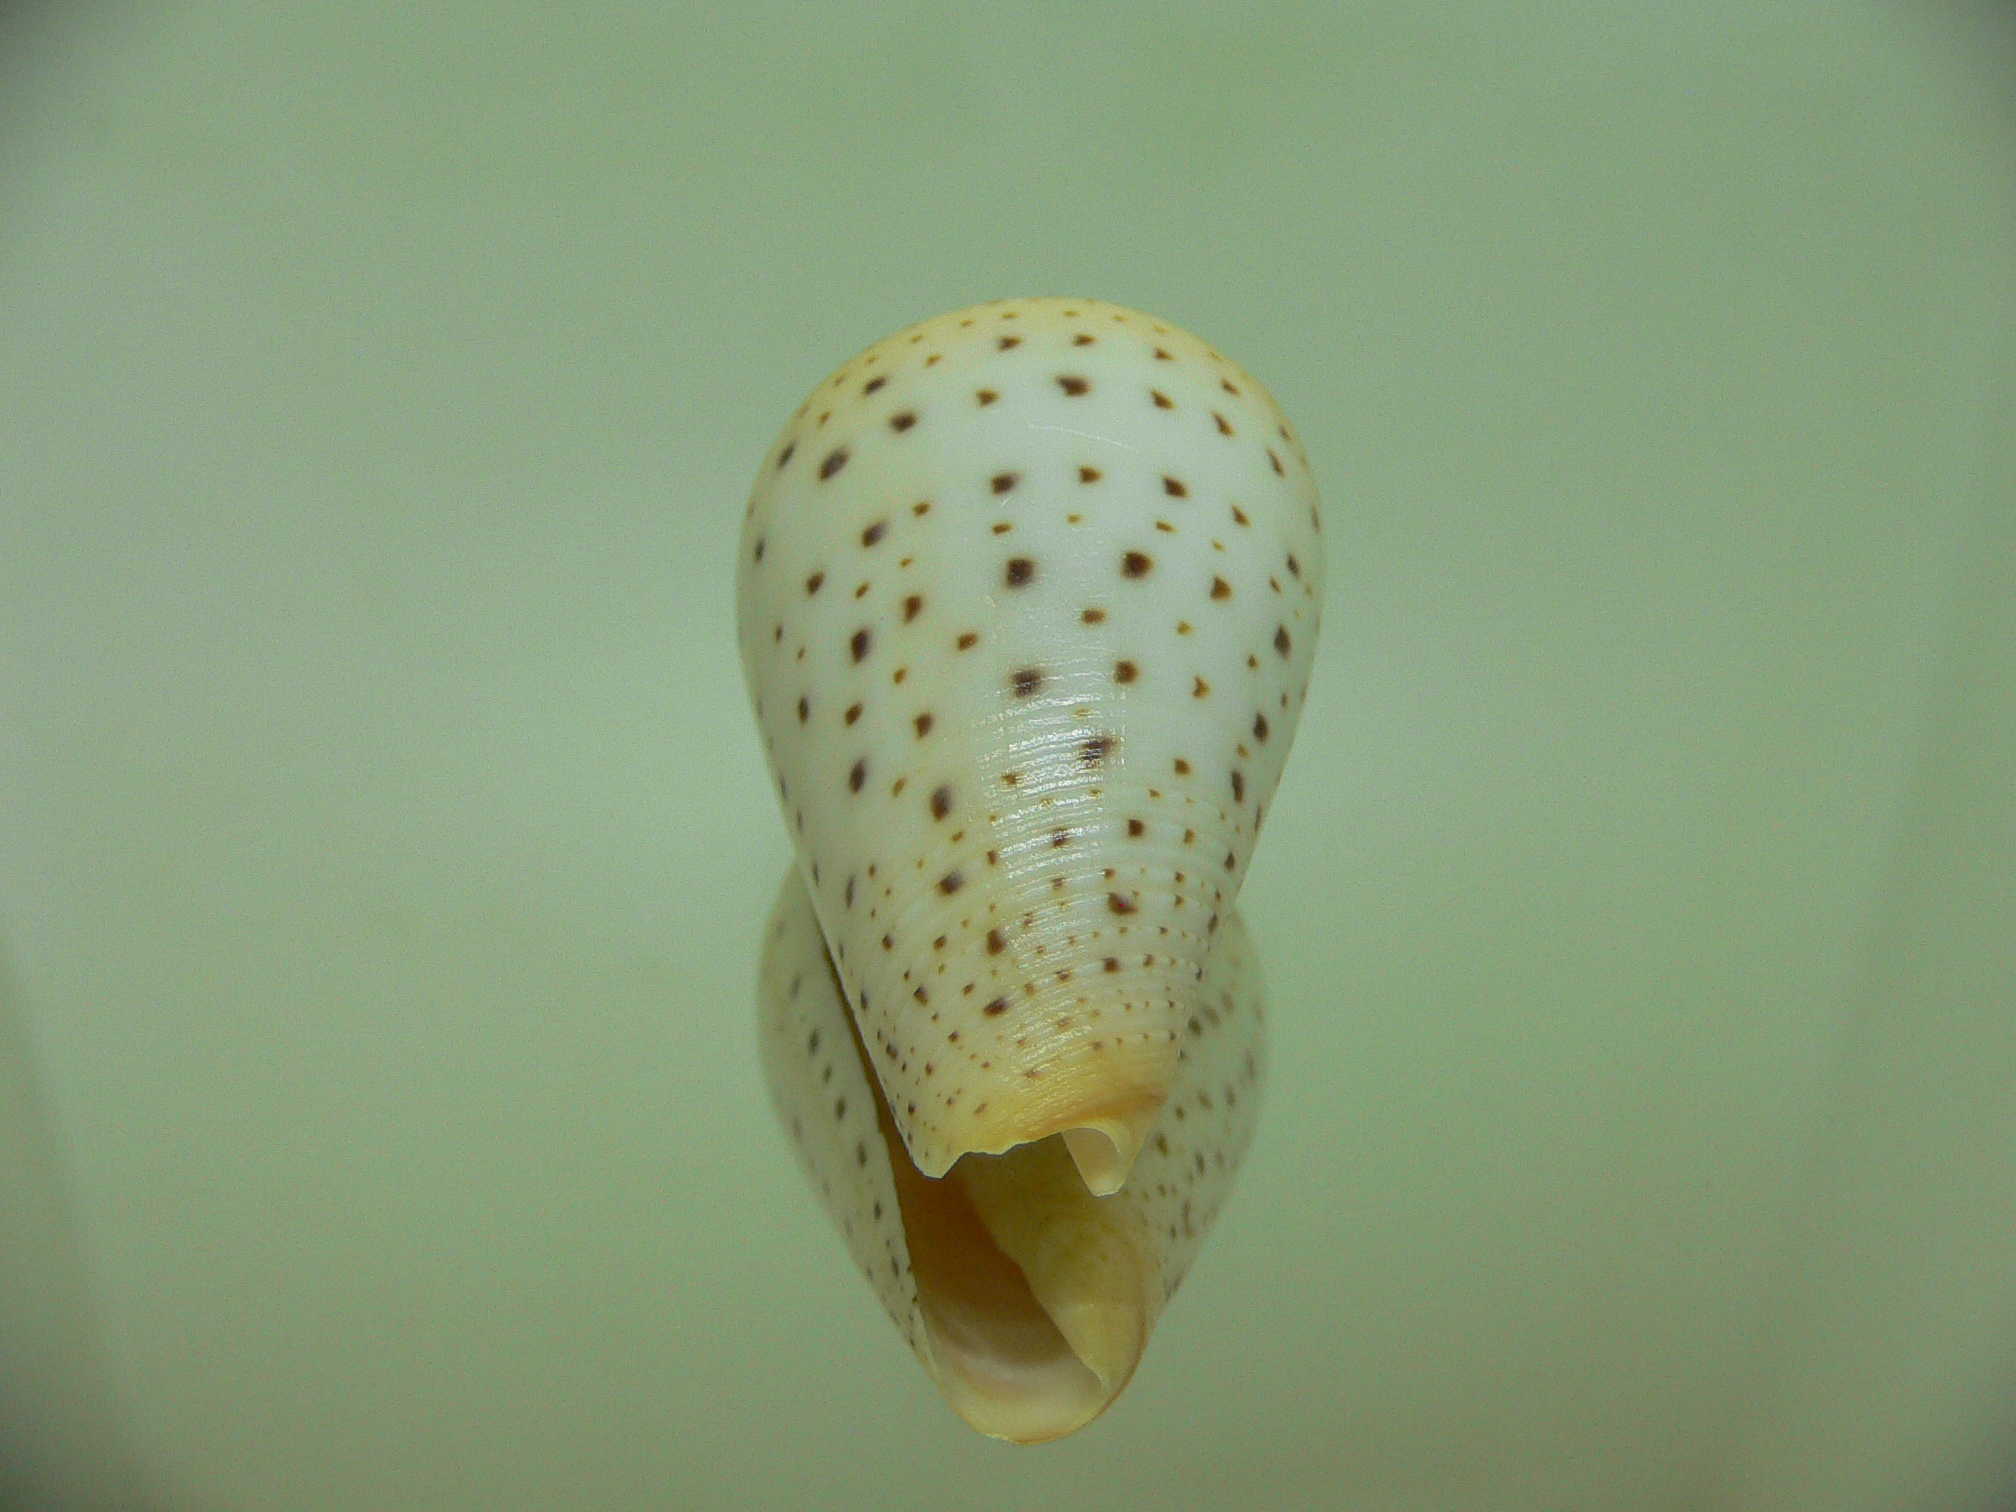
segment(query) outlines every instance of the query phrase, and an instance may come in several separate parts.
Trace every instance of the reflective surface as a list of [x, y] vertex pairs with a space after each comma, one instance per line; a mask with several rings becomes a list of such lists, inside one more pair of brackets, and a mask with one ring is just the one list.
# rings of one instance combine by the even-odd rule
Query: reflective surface
[[[1303, 9], [721, 11], [442, 6], [424, 14], [222, 5], [109, 7], [11, 22], [0, 106], [0, 868], [7, 1372], [54, 1385], [5, 1419], [15, 1478], [83, 1486], [121, 1441], [161, 1507], [783, 1506], [1166, 1507], [1879, 1507], [1984, 1476], [2011, 1384], [2010, 888], [2012, 375], [2016, 251], [2007, 39], [1972, 14], [1867, 6], [1554, 12]], [[916, 317], [1000, 294], [1067, 290], [1162, 312], [1260, 371], [1302, 431], [1328, 510], [1325, 639], [1293, 763], [1242, 898], [1270, 979], [1270, 1111], [1231, 1201], [1125, 1398], [1083, 1434], [1032, 1452], [981, 1442], [945, 1413], [849, 1267], [764, 1108], [749, 1031], [757, 934], [787, 854], [736, 669], [729, 563], [748, 480], [788, 405], [849, 352]]]

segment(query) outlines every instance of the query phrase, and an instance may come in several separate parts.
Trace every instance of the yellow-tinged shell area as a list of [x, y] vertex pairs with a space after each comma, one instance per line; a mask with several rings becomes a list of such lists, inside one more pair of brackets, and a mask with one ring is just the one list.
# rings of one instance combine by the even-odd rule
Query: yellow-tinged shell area
[[1061, 1132], [1087, 1187], [1102, 1194], [1119, 1190], [1168, 1094], [1183, 1034], [1286, 758], [1306, 689], [1320, 609], [1321, 541], [1314, 483], [1295, 435], [1263, 387], [1201, 340], [1141, 313], [1087, 300], [1025, 298], [955, 311], [879, 341], [821, 383], [786, 425], [761, 467], [744, 524], [738, 566], [739, 642], [766, 752], [807, 884], [891, 1115], [920, 1172], [937, 1178], [970, 1152], [996, 1153]]
[[940, 1181], [922, 1175], [907, 1155], [853, 1025], [807, 891], [795, 869], [786, 875], [765, 931], [757, 1000], [762, 1063], [775, 1109], [849, 1251], [946, 1400], [977, 1430], [1015, 1442], [1040, 1442], [1073, 1431], [1100, 1413], [1128, 1383], [1161, 1310], [1184, 1275], [1225, 1196], [1254, 1129], [1263, 1064], [1263, 1015], [1258, 967], [1237, 912], [1225, 915], [1190, 1018], [1179, 1029], [1175, 1078], [1123, 1192], [1103, 1198], [1088, 1193], [1058, 1135], [998, 1157], [968, 1156]]

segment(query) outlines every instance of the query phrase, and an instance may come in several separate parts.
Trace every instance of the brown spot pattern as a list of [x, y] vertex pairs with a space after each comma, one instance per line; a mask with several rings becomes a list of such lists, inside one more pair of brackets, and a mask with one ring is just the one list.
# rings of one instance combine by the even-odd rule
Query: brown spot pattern
[[[1293, 636], [1315, 632], [1319, 601], [1313, 515], [1303, 472], [1293, 492], [1260, 481], [1285, 475], [1284, 452], [1271, 447], [1296, 444], [1267, 412], [1264, 395], [1242, 396], [1226, 362], [1182, 334], [1140, 317], [1091, 309], [1085, 319], [1119, 322], [1132, 334], [1087, 357], [1088, 370], [1075, 372], [1002, 361], [993, 388], [973, 387], [995, 352], [1030, 343], [1033, 352], [1088, 348], [1098, 339], [1074, 324], [1051, 325], [1063, 303], [989, 308], [970, 334], [952, 330], [957, 318], [904, 333], [851, 364], [793, 419], [798, 433], [773, 453], [774, 468], [783, 468], [819, 418], [831, 432], [826, 453], [807, 454], [826, 492], [764, 472], [747, 514], [758, 572], [743, 571], [742, 593], [761, 606], [741, 641], [753, 658], [759, 717], [781, 792], [794, 785], [804, 793], [799, 843], [810, 872], [843, 876], [847, 912], [832, 944], [846, 974], [846, 954], [886, 961], [892, 992], [876, 991], [878, 1015], [851, 981], [849, 988], [871, 1054], [912, 1080], [890, 1082], [890, 1101], [906, 1134], [921, 1131], [928, 1145], [956, 1104], [1002, 1103], [1002, 1084], [987, 1081], [984, 1058], [991, 1056], [1018, 1078], [1030, 1068], [1048, 1075], [1048, 1059], [1038, 1050], [1003, 1061], [1008, 1041], [1067, 1020], [1083, 1025], [1098, 998], [1071, 998], [1067, 984], [1100, 970], [1131, 973], [1124, 993], [1130, 1028], [1121, 1036], [1116, 982], [1106, 1001], [1114, 1019], [1091, 1030], [1113, 1048], [1133, 1039], [1134, 1026], [1159, 1025], [1160, 989], [1135, 984], [1131, 972], [1154, 974], [1179, 964], [1185, 976], [1197, 968], [1225, 897], [1254, 841], [1304, 690], [1279, 668], [1292, 661]], [[970, 393], [981, 409], [998, 402], [1018, 383], [1018, 404], [1046, 393], [1074, 401], [1094, 432], [1107, 405], [1142, 427], [1142, 449], [1120, 457], [1114, 479], [1081, 458], [1087, 442], [1069, 435], [1004, 434], [1005, 449], [963, 477], [950, 469], [916, 479], [926, 497], [892, 498], [878, 473], [879, 452], [861, 469], [848, 468], [850, 448], [883, 426], [892, 439], [920, 426], [927, 409], [934, 425], [985, 425], [958, 396]], [[1112, 713], [1119, 688], [1179, 686], [1182, 672], [1193, 672], [1193, 697], [1207, 700], [1213, 691], [1197, 669], [1208, 664], [1228, 676], [1235, 657], [1246, 657], [1254, 686], [1240, 685], [1218, 712], [1233, 727], [1198, 747], [1199, 758], [1174, 755], [1163, 737], [1128, 752], [1174, 776], [1174, 788], [1157, 791], [1158, 776], [1121, 765], [1118, 716]], [[837, 840], [837, 831], [820, 828], [819, 804], [834, 805], [827, 773], [846, 771], [851, 792], [865, 795], [871, 776], [880, 791], [898, 796], [912, 780], [925, 798], [938, 844], [952, 849], [933, 866], [926, 850], [820, 854]], [[942, 577], [945, 563], [991, 523], [996, 535], [1013, 532], [1021, 555], [995, 559], [1005, 588], [1034, 590], [1025, 604], [1062, 619], [1069, 604], [1048, 605], [1050, 592], [1079, 592], [1082, 649], [1072, 649], [1067, 626], [1022, 612], [980, 628], [999, 601], [984, 588], [989, 561], [979, 562], [980, 602], [959, 609], [969, 626], [947, 634], [940, 603], [930, 635], [910, 643], [904, 640], [940, 591], [963, 579]], [[946, 532], [920, 528], [876, 561], [878, 570], [855, 590], [856, 600], [822, 594], [828, 571], [805, 568], [768, 587], [759, 569], [767, 553], [763, 531], [792, 531], [786, 569], [805, 559], [845, 561], [833, 551], [852, 536], [864, 551], [890, 543], [890, 514], [907, 503], [915, 516], [951, 511]], [[988, 716], [981, 716], [977, 770], [962, 778], [965, 766], [932, 772], [930, 762], [964, 755], [963, 739], [950, 746], [924, 743], [938, 732], [934, 710], [917, 704], [950, 695], [962, 710], [967, 696], [940, 692], [960, 676], [1003, 679], [1016, 699], [1047, 698], [1023, 707], [1002, 700], [1013, 746], [995, 749]], [[1233, 1084], [1219, 1080], [1188, 1106], [1189, 1132], [1181, 1128], [1184, 1110], [1173, 1110], [1159, 1172], [1171, 1196], [1152, 1199], [1179, 1235], [1209, 1220], [1208, 1208], [1195, 1214], [1180, 1204], [1201, 1158], [1220, 1158], [1196, 1137], [1222, 1090], [1228, 1108]], [[918, 703], [865, 709], [865, 660], [884, 654], [883, 666], [917, 673]], [[1091, 570], [1114, 571], [1137, 585], [1115, 594], [1085, 585], [1083, 557], [1044, 555], [1067, 539], [1076, 553], [1092, 545]], [[1183, 881], [1183, 873], [1163, 870], [1163, 845], [1192, 869], [1215, 848], [1225, 859], [1225, 878]], [[1114, 480], [1122, 493], [1094, 489], [1066, 501], [1083, 512], [1050, 511], [1050, 480], [1074, 475], [1082, 486]], [[1089, 794], [1089, 808], [1058, 808], [1034, 833], [1053, 835], [1052, 846], [1082, 845], [1062, 852], [1033, 839], [1048, 855], [1038, 864], [1027, 820], [1061, 799], [1077, 805]], [[1114, 504], [1140, 509], [1144, 494], [1159, 492], [1172, 519], [1107, 516]], [[857, 672], [817, 657], [823, 634], [847, 640]], [[1087, 927], [1074, 899], [1083, 890], [1106, 900], [1101, 912], [1121, 921]], [[1186, 501], [1217, 498], [1237, 528], [1217, 540], [1223, 515], [1202, 522]], [[1152, 555], [1104, 532], [1135, 532], [1150, 523], [1163, 538]], [[855, 756], [833, 748], [829, 709], [843, 709]], [[819, 536], [786, 519], [785, 510], [809, 507], [816, 496]], [[879, 813], [871, 808], [846, 829], [874, 846]], [[851, 1169], [874, 1141], [857, 1142], [851, 1125], [838, 1149]], [[1277, 627], [1266, 632], [1257, 588], [1272, 581]], [[975, 1023], [1022, 1011], [1025, 994], [1040, 1023], [1011, 1019], [983, 1033]], [[1174, 1022], [1188, 1018], [1191, 1038], [1204, 1032], [1206, 1002], [1187, 1005]], [[985, 637], [991, 650], [951, 672], [952, 655], [978, 646]], [[1134, 846], [1126, 866], [1110, 846], [1144, 840], [1153, 828], [1158, 844]], [[1015, 937], [1015, 957], [1036, 974], [1009, 976], [1008, 939]], [[1143, 392], [1170, 420], [1150, 422], [1138, 406]], [[1237, 813], [1208, 793], [1219, 781], [1229, 783]], [[980, 793], [994, 813], [959, 806], [961, 793]], [[1026, 782], [1000, 771], [1001, 756], [1011, 750]], [[1280, 661], [1263, 666], [1253, 653], [1271, 639]], [[1140, 383], [1150, 350], [1159, 364], [1152, 388]], [[1263, 449], [1274, 473], [1254, 472], [1247, 459]], [[994, 322], [1005, 318], [1028, 337], [1003, 338]], [[835, 623], [834, 610], [862, 617], [852, 632]], [[820, 690], [821, 729], [810, 729], [814, 688]], [[926, 1066], [934, 1067], [931, 1096], [914, 1080]], [[984, 853], [991, 863], [966, 880], [962, 870]], [[1139, 948], [1173, 932], [1193, 943], [1169, 939], [1148, 955]], [[919, 744], [913, 748], [896, 738], [907, 719]], [[912, 913], [917, 893], [931, 893], [932, 908]], [[1057, 819], [1082, 813], [1088, 823], [1053, 828]], [[1254, 710], [1246, 733], [1237, 729], [1240, 706]], [[1200, 588], [1215, 606], [1200, 615], [1194, 595]], [[957, 1048], [961, 1012], [972, 1046]], [[991, 521], [984, 500], [992, 494], [995, 512], [1015, 517]], [[1201, 771], [1209, 783], [1192, 788], [1188, 778]], [[1161, 346], [1137, 341], [1153, 329]], [[1173, 875], [1175, 915], [1165, 894]], [[1062, 920], [1078, 932], [1066, 944]], [[761, 642], [767, 626], [777, 649]], [[890, 395], [870, 407], [866, 395]], [[1265, 440], [1279, 428], [1283, 442]], [[1110, 667], [1110, 682], [1095, 674]]]

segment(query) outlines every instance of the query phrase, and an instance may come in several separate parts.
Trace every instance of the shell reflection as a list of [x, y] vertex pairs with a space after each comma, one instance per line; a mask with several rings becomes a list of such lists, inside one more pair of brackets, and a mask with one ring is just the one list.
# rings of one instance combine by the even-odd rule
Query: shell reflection
[[1254, 1129], [1263, 1067], [1263, 1009], [1258, 964], [1236, 910], [1225, 923], [1199, 986], [1197, 1010], [1182, 1029], [1175, 1079], [1122, 1191], [1108, 1197], [1091, 1196], [1058, 1134], [998, 1156], [967, 1154], [940, 1180], [921, 1175], [898, 1137], [878, 1080], [871, 1075], [807, 892], [794, 869], [785, 878], [766, 928], [759, 980], [760, 1049], [770, 1096], [808, 1176], [860, 1268], [946, 1400], [980, 1432], [1017, 1442], [1040, 1442], [1071, 1432], [1097, 1416], [1128, 1383], [1159, 1315], [1185, 1274], [1226, 1196]]

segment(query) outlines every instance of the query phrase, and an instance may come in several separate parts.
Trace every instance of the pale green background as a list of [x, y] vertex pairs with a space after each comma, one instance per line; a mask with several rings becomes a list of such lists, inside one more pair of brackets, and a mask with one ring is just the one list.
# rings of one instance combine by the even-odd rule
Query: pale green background
[[[1423, 1512], [1939, 1506], [1990, 1484], [2016, 1423], [2016, 418], [2016, 54], [1997, 12], [1881, 4], [703, 6], [221, 3], [26, 11], [0, 33], [0, 1467], [24, 1502], [188, 1509], [1419, 1509]], [[755, 461], [810, 383], [888, 329], [984, 297], [1057, 291], [1122, 301], [1194, 329], [1261, 375], [1302, 430], [1328, 505], [1328, 614], [1307, 716], [1245, 898], [1274, 985], [1275, 1072], [1260, 1136], [1236, 1196], [1121, 1403], [1072, 1441], [1018, 1451], [975, 1438], [935, 1398], [804, 1189], [757, 1085], [750, 1009], [756, 929], [787, 856], [734, 661], [729, 558]]]

